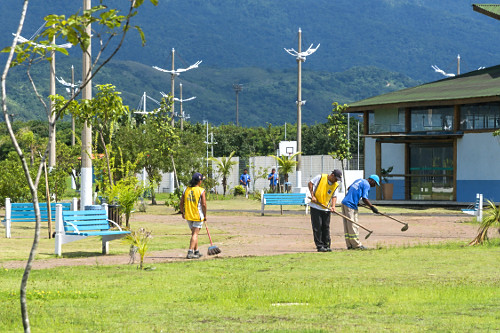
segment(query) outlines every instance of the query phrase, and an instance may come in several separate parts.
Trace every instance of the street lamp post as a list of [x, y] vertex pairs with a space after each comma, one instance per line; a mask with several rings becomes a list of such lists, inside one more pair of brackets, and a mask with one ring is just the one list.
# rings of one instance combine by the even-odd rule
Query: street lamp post
[[236, 94], [236, 126], [239, 126], [239, 102], [238, 98], [239, 96], [239, 92], [241, 92], [243, 88], [243, 85], [241, 84], [233, 84], [233, 88]]
[[[179, 75], [183, 72], [185, 72], [192, 69], [197, 68], [202, 61], [198, 61], [194, 64], [186, 68], [180, 68], [176, 70], [174, 66], [174, 60], [175, 50], [176, 49], [172, 48], [172, 69], [170, 70], [163, 69], [156, 66], [153, 66], [154, 69], [171, 74], [171, 95], [173, 99], [174, 97], [174, 89], [175, 77]], [[172, 107], [172, 116], [171, 125], [174, 126], [175, 122], [174, 117], [175, 119], [174, 104], [173, 102]]]
[[[82, 165], [81, 172], [81, 189], [80, 210], [84, 210], [86, 205], [92, 205], [92, 145], [91, 147], [92, 139], [92, 130], [90, 125], [86, 122], [83, 125], [81, 139], [82, 143], [81, 156]], [[91, 68], [91, 43], [89, 43], [87, 49], [83, 51], [82, 62], [82, 74], [83, 78], [82, 81], [87, 83], [82, 90], [82, 100], [88, 100], [92, 99]], [[83, 0], [83, 10], [91, 10], [91, 0]], [[87, 34], [91, 35], [92, 33], [90, 24], [88, 24], [85, 29]]]
[[[284, 49], [287, 53], [295, 57], [298, 65], [298, 71], [297, 94], [297, 102], [296, 100], [297, 108], [297, 152], [302, 152], [301, 141], [301, 107], [307, 102], [302, 100], [301, 83], [301, 74], [302, 62], [305, 62], [307, 56], [312, 54], [319, 48], [320, 44], [318, 44], [316, 48], [312, 48], [312, 43], [307, 50], [302, 52], [301, 47], [301, 30], [299, 27], [298, 34], [298, 51], [291, 49]], [[300, 188], [302, 187], [301, 170], [301, 154], [297, 154], [297, 158], [296, 175], [296, 179], [297, 187]]]

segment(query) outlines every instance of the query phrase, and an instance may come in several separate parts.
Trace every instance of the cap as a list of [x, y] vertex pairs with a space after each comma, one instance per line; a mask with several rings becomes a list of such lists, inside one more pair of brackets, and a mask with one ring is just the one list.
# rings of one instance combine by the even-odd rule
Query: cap
[[368, 177], [375, 181], [378, 186], [380, 186], [380, 179], [378, 175], [371, 175]]
[[337, 179], [342, 180], [342, 172], [340, 170], [336, 169], [331, 172]]
[[196, 181], [199, 181], [204, 179], [204, 176], [200, 173], [197, 172], [193, 174], [192, 179]]

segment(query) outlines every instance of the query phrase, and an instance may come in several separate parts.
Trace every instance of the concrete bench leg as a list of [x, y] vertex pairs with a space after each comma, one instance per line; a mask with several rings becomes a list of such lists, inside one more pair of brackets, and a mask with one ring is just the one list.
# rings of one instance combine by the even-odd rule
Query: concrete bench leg
[[56, 205], [56, 222], [55, 243], [55, 253], [57, 256], [61, 256], [62, 254], [63, 233], [64, 233], [62, 217], [62, 207], [60, 204]]
[[264, 216], [264, 209], [265, 205], [264, 200], [264, 192], [262, 189], [261, 194], [261, 216]]
[[11, 238], [11, 202], [10, 198], [6, 198], [5, 201], [5, 222], [6, 234], [6, 238]]
[[102, 242], [102, 254], [109, 254], [109, 241], [106, 241], [103, 237]]

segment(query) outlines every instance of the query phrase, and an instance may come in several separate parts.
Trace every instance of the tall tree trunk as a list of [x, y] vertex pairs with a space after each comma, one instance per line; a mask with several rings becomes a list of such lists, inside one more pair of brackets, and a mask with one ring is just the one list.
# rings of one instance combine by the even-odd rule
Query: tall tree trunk
[[113, 186], [113, 182], [111, 170], [110, 166], [109, 155], [108, 153], [106, 144], [101, 130], [99, 133], [103, 147], [105, 154], [107, 164], [108, 174], [110, 184], [111, 188]]

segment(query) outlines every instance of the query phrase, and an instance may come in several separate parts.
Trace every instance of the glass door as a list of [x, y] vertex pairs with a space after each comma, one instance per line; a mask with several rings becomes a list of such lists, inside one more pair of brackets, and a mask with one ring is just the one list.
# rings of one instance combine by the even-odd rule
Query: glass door
[[411, 186], [410, 193], [411, 200], [453, 200], [453, 188], [454, 184], [453, 171], [453, 146], [451, 142], [448, 144], [410, 144], [410, 182]]

